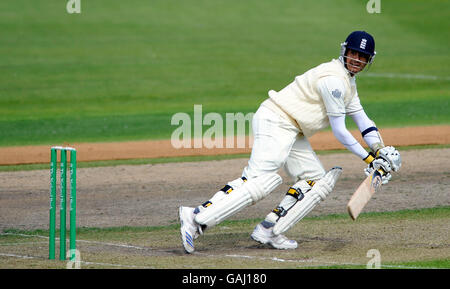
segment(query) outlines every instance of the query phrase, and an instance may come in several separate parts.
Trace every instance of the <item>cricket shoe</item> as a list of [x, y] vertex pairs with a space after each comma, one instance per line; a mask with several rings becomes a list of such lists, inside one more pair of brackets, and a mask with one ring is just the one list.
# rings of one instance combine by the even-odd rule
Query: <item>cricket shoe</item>
[[252, 234], [251, 233], [251, 238], [256, 241], [263, 244], [268, 244], [277, 249], [296, 249], [298, 245], [295, 240], [290, 240], [282, 234], [278, 235], [273, 234], [273, 227], [265, 228], [260, 222], [255, 228]]
[[202, 232], [201, 227], [197, 224], [196, 224], [194, 220], [195, 216], [194, 211], [196, 209], [189, 207], [185, 207], [181, 206], [179, 209], [180, 230], [182, 242], [184, 248], [187, 253], [192, 253], [195, 249], [194, 245], [194, 241]]

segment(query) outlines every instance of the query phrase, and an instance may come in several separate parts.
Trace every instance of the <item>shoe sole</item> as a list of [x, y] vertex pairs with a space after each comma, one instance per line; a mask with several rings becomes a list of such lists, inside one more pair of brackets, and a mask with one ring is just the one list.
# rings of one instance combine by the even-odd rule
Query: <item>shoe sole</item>
[[179, 207], [179, 213], [180, 231], [180, 235], [183, 247], [186, 253], [190, 254], [191, 253], [195, 250], [194, 247], [192, 236], [190, 236], [187, 232], [185, 236], [185, 230], [183, 230], [184, 223], [183, 220], [182, 216], [183, 214], [183, 207]]

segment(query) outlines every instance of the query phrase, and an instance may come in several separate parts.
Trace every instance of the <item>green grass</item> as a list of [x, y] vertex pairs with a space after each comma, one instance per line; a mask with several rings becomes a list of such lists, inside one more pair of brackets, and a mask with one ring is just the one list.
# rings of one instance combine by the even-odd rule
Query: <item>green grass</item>
[[439, 79], [412, 79], [360, 76], [358, 87], [362, 102], [370, 116], [381, 126], [395, 126], [449, 124], [450, 74], [449, 34], [448, 1], [384, 1], [381, 14], [368, 14], [365, 9], [366, 1], [316, 1], [206, 0], [182, 1], [173, 0], [131, 1], [82, 1], [82, 13], [70, 15], [65, 12], [66, 1], [50, 0], [27, 1], [18, 0], [0, 2], [0, 45], [2, 77], [0, 81], [0, 146], [90, 141], [106, 141], [169, 138], [174, 128], [170, 124], [171, 116], [178, 111], [192, 114], [194, 104], [203, 104], [203, 113], [254, 112], [269, 90], [282, 88], [307, 69], [338, 56], [340, 44], [351, 30], [365, 29], [375, 36], [378, 54], [369, 73], [391, 73], [435, 76]]
[[[91, 161], [89, 162], [77, 162], [77, 168], [100, 167], [105, 167], [123, 165], [134, 165], [157, 164], [166, 163], [189, 162], [208, 161], [215, 160], [219, 160], [241, 158], [248, 158], [250, 154], [231, 154], [227, 155], [198, 156], [173, 157], [155, 158], [126, 159], [124, 160]], [[33, 170], [48, 169], [50, 164], [36, 164], [14, 165], [0, 165], [0, 171], [24, 171]]]
[[[431, 260], [411, 262], [395, 262], [397, 263], [388, 262], [380, 264], [380, 269], [446, 269], [450, 268], [450, 259], [434, 259], [436, 260]], [[342, 264], [344, 265], [317, 266], [312, 266], [306, 269], [365, 269], [368, 267], [365, 265], [348, 265]]]
[[[164, 226], [85, 227], [77, 228], [77, 247], [81, 253], [82, 266], [84, 268], [103, 268], [111, 264], [158, 268], [263, 268], [275, 269], [279, 268], [340, 269], [365, 269], [367, 260], [366, 253], [369, 249], [377, 248], [381, 253], [381, 269], [450, 268], [450, 259], [445, 255], [448, 250], [443, 231], [450, 216], [450, 206], [396, 211], [390, 212], [362, 213], [357, 221], [352, 221], [347, 214], [338, 214], [307, 217], [288, 232], [300, 241], [300, 248], [292, 251], [274, 250], [255, 245], [248, 237], [248, 233], [261, 219], [245, 219], [225, 221], [206, 232], [195, 244], [200, 254], [184, 255], [179, 243], [179, 223], [174, 223]], [[33, 257], [26, 259], [2, 256], [2, 268], [53, 268], [66, 267], [64, 262], [46, 260], [48, 252], [44, 244], [49, 231], [45, 229], [31, 230], [4, 229], [0, 237], [0, 253]], [[134, 247], [136, 249], [124, 249], [123, 245]]]
[[[367, 212], [361, 213], [356, 221], [367, 219], [382, 219], [387, 220], [394, 219], [398, 220], [405, 219], [409, 219], [434, 218], [439, 218], [450, 217], [450, 206], [443, 206], [439, 207], [420, 209], [408, 209], [390, 212]], [[312, 220], [320, 221], [325, 220], [348, 219], [348, 214], [331, 214], [328, 215], [309, 217]]]
[[[360, 220], [364, 221], [381, 219], [386, 221], [393, 220], [408, 220], [432, 218], [446, 218], [450, 217], [450, 206], [442, 206], [438, 207], [418, 209], [408, 209], [396, 211], [382, 212], [364, 212], [360, 214], [356, 222]], [[77, 233], [84, 234], [96, 234], [133, 232], [133, 233], [158, 231], [163, 230], [172, 230], [180, 228], [178, 223], [164, 226], [138, 226], [100, 227], [77, 227]], [[327, 214], [329, 215], [309, 216], [302, 219], [302, 221], [317, 222], [339, 220], [348, 220], [349, 218], [348, 214]], [[216, 227], [243, 226], [252, 225], [261, 221], [261, 219], [256, 219], [225, 220]], [[49, 231], [44, 229], [26, 230], [17, 229], [13, 228], [3, 229], [3, 233], [9, 233], [29, 235], [48, 235]]]

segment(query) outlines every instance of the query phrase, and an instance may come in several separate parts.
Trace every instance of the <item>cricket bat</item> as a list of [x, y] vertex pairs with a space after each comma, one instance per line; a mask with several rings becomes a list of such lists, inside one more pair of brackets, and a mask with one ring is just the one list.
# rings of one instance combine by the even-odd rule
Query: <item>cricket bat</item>
[[374, 194], [379, 191], [382, 185], [382, 176], [385, 172], [381, 169], [376, 170], [365, 179], [353, 194], [347, 205], [347, 209], [350, 216], [353, 220], [355, 220], [369, 201]]
[[[356, 191], [355, 191], [347, 205], [347, 210], [352, 219], [355, 220], [369, 201], [375, 192], [379, 191], [382, 185], [382, 176], [386, 173], [381, 169], [376, 170], [363, 181]], [[384, 147], [384, 142], [378, 130], [377, 133], [380, 140], [382, 146]], [[376, 127], [376, 123], [372, 121], [374, 127]]]

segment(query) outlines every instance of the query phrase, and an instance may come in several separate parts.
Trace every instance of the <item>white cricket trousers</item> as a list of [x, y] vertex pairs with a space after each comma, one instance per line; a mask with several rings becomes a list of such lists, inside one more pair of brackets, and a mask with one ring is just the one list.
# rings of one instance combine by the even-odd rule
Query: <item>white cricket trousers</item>
[[297, 182], [300, 180], [316, 180], [322, 178], [326, 172], [317, 156], [313, 150], [307, 138], [302, 134], [300, 130], [286, 119], [268, 108], [264, 106], [260, 106], [253, 118], [252, 123], [252, 128], [254, 140], [251, 155], [247, 165], [243, 171], [243, 176], [250, 179], [266, 173], [276, 173], [279, 169], [283, 167], [288, 175], [292, 178], [291, 181]]

